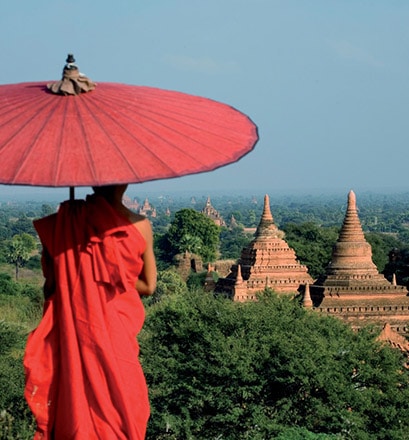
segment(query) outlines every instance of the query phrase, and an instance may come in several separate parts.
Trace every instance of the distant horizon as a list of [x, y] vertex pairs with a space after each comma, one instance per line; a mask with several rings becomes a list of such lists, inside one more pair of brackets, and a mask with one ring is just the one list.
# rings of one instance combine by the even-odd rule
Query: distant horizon
[[[164, 188], [153, 188], [147, 183], [129, 185], [125, 195], [131, 198], [138, 198], [166, 196], [191, 197], [212, 197], [233, 195], [231, 196], [262, 197], [267, 194], [271, 199], [285, 197], [306, 197], [304, 196], [316, 197], [347, 196], [350, 190], [354, 191], [358, 198], [367, 195], [402, 195], [409, 194], [409, 188], [403, 188], [387, 187], [379, 188], [312, 188], [304, 187], [303, 189], [289, 188], [234, 188], [204, 188], [193, 187], [189, 189], [171, 188], [166, 188], [166, 183], [163, 184]], [[2, 185], [0, 188], [0, 202], [61, 202], [69, 199], [69, 188], [38, 187], [24, 186], [14, 186]], [[92, 187], [75, 187], [75, 198], [82, 199], [88, 194], [92, 194]]]

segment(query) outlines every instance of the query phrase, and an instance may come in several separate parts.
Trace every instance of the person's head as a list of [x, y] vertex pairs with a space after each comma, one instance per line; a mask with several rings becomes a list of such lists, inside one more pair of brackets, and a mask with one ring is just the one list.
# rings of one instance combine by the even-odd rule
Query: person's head
[[128, 186], [127, 184], [118, 184], [116, 185], [112, 185], [98, 186], [92, 187], [93, 190], [96, 195], [101, 196], [110, 201], [117, 200], [121, 201], [124, 194]]

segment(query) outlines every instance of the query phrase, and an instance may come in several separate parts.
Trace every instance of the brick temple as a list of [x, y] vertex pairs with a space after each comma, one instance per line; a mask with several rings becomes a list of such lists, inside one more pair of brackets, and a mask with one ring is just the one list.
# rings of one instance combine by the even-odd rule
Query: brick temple
[[148, 199], [146, 198], [143, 203], [142, 205], [136, 200], [138, 199], [130, 199], [130, 197], [126, 195], [124, 195], [122, 201], [125, 206], [129, 209], [137, 213], [138, 214], [153, 218], [157, 216], [156, 209], [150, 204]]
[[318, 311], [337, 316], [350, 323], [354, 327], [358, 327], [363, 323], [389, 324], [391, 329], [403, 334], [409, 322], [409, 299], [407, 287], [396, 285], [395, 279], [388, 281], [377, 269], [372, 260], [372, 250], [370, 244], [366, 241], [357, 212], [356, 198], [354, 192], [350, 191], [348, 195], [348, 204], [343, 224], [337, 241], [333, 248], [332, 259], [328, 265], [325, 273], [306, 289], [304, 296], [304, 305], [313, 307]]
[[231, 267], [231, 271], [226, 278], [220, 278], [216, 286], [216, 291], [225, 293], [235, 301], [246, 301], [256, 299], [256, 293], [268, 287], [278, 293], [296, 293], [301, 286], [312, 283], [312, 278], [308, 273], [308, 269], [298, 261], [294, 250], [290, 248], [284, 238], [284, 232], [279, 230], [274, 221], [270, 208], [268, 195], [264, 199], [264, 207], [260, 222], [255, 233], [255, 237], [248, 246], [243, 249], [238, 263]]
[[218, 226], [226, 226], [226, 224], [224, 220], [220, 214], [212, 205], [210, 197], [207, 197], [206, 203], [204, 207], [201, 211], [202, 214], [209, 218]]

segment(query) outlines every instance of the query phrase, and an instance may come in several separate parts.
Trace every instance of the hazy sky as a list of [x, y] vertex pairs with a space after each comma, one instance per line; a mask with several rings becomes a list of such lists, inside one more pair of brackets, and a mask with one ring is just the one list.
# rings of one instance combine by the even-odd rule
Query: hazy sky
[[246, 188], [264, 193], [283, 192], [368, 190], [409, 190], [408, 166], [409, 126], [409, 0], [116, 0], [16, 0], [2, 3], [0, 19], [1, 60], [0, 84], [59, 79], [68, 52], [73, 52], [81, 71], [96, 81], [110, 81], [166, 88], [204, 96], [230, 104], [249, 115], [259, 127], [260, 140], [254, 151], [237, 163], [211, 173], [140, 185], [140, 191], [155, 190], [200, 189], [205, 192]]

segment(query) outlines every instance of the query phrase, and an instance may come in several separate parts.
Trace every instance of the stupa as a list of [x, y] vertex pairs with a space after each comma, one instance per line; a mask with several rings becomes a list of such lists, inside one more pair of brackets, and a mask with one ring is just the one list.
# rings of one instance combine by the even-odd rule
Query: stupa
[[337, 241], [333, 249], [331, 261], [328, 265], [325, 274], [319, 277], [314, 284], [310, 286], [310, 295], [314, 309], [338, 316], [351, 323], [354, 327], [358, 327], [363, 323], [389, 323], [392, 328], [400, 332], [405, 332], [405, 328], [409, 320], [409, 300], [407, 288], [388, 281], [377, 269], [372, 260], [372, 250], [370, 244], [366, 241], [357, 212], [356, 197], [352, 189], [348, 195], [348, 203], [345, 218]]
[[295, 252], [284, 239], [284, 232], [279, 230], [274, 221], [270, 208], [268, 194], [264, 198], [264, 207], [260, 222], [255, 233], [255, 237], [248, 246], [243, 249], [239, 261], [231, 267], [231, 271], [226, 278], [219, 279], [215, 291], [225, 293], [236, 301], [256, 300], [256, 293], [268, 288], [278, 293], [297, 293], [300, 287], [313, 282], [306, 266], [301, 264], [297, 259]]

